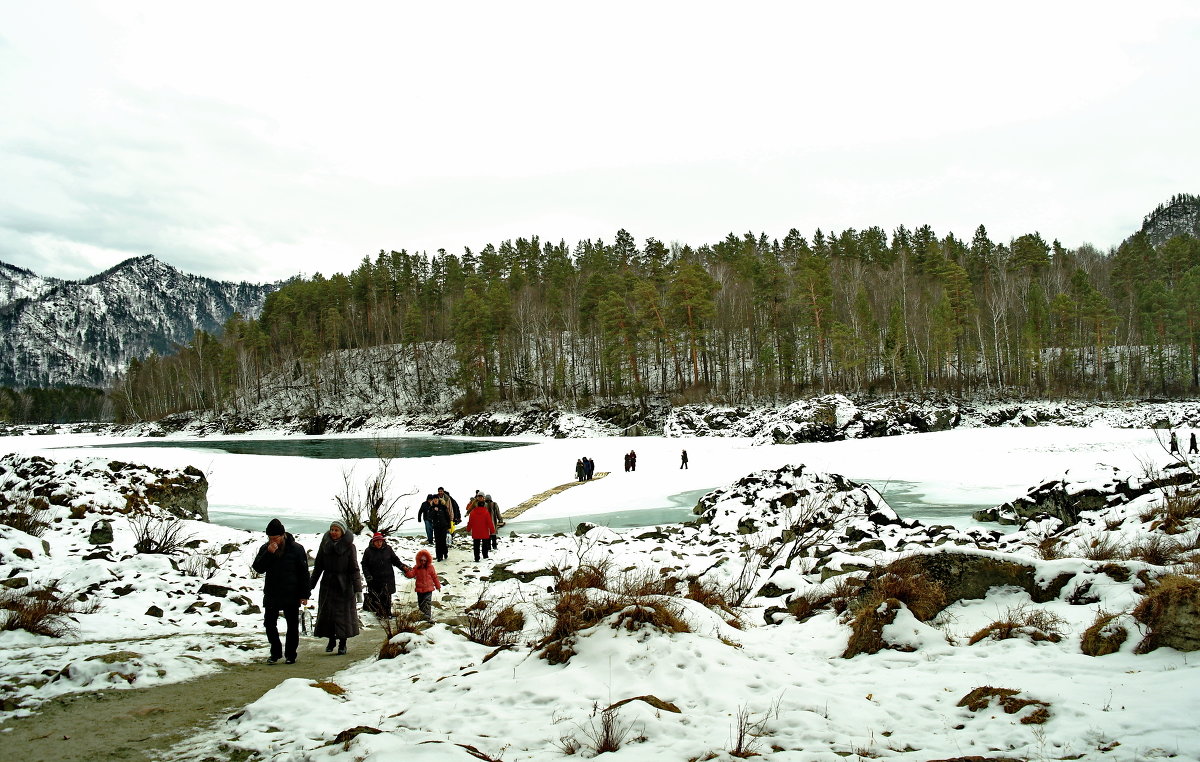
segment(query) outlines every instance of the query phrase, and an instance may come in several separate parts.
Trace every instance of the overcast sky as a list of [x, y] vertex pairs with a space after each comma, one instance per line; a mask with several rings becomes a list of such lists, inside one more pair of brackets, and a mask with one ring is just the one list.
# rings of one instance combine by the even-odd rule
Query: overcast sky
[[821, 3], [602, 2], [487, 3], [39, 2], [0, 0], [0, 259], [50, 277], [81, 278], [130, 257], [150, 253], [184, 270], [227, 280], [273, 280], [300, 273], [348, 271], [381, 248], [457, 252], [520, 236], [575, 242], [628, 230], [640, 244], [648, 237], [696, 245], [750, 230], [780, 239], [793, 227], [802, 231], [926, 224], [968, 239], [981, 223], [997, 241], [1036, 231], [1071, 248], [1087, 241], [1105, 250], [1139, 228], [1143, 216], [1176, 192], [1200, 193], [1200, 2]]

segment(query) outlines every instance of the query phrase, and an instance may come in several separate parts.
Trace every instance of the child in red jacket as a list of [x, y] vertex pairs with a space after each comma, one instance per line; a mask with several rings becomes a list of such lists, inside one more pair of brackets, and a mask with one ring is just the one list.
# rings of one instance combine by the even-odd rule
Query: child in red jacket
[[418, 607], [427, 621], [432, 621], [431, 610], [432, 593], [435, 589], [440, 591], [441, 585], [429, 551], [422, 549], [416, 555], [414, 566], [404, 571], [406, 577], [415, 579]]

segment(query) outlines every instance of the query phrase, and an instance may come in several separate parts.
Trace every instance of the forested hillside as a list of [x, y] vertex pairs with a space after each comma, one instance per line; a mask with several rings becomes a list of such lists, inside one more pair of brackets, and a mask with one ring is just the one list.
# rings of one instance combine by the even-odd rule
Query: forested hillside
[[1086, 245], [1070, 250], [1036, 232], [998, 243], [981, 224], [968, 240], [923, 227], [788, 233], [782, 240], [751, 232], [695, 248], [635, 237], [621, 229], [611, 241], [548, 242], [533, 235], [458, 254], [381, 251], [349, 273], [297, 279], [269, 296], [259, 320], [231, 319], [220, 337], [201, 332], [176, 355], [134, 361], [114, 392], [124, 418], [152, 418], [184, 409], [241, 409], [288, 388], [314, 407], [351, 379], [386, 400], [400, 378], [408, 379], [407, 399], [430, 405], [453, 400], [459, 413], [497, 402], [539, 401], [573, 404], [664, 395], [691, 401], [755, 402], [826, 392], [943, 391], [957, 393], [984, 391], [1052, 395], [1196, 394], [1200, 387], [1200, 238], [1182, 230], [1200, 218], [1200, 197], [1180, 195], [1147, 217], [1142, 230], [1108, 253]]

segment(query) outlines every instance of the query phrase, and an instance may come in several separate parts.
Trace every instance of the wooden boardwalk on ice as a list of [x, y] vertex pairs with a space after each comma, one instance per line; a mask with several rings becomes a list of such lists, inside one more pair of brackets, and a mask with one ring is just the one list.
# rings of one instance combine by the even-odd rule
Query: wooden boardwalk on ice
[[[501, 513], [502, 520], [506, 522], [521, 515], [528, 510], [552, 496], [571, 488], [588, 483], [585, 481], [571, 481], [544, 491], [533, 496], [514, 507]], [[464, 534], [468, 531], [465, 522], [456, 527], [455, 534]], [[606, 477], [611, 472], [598, 472], [593, 475], [592, 481]]]
[[[521, 515], [526, 511], [554, 495], [576, 486], [586, 484], [586, 481], [572, 481], [557, 486], [537, 494], [524, 501], [515, 507], [501, 513], [503, 519], [507, 521]], [[598, 472], [593, 475], [593, 480], [605, 478], [610, 472]]]

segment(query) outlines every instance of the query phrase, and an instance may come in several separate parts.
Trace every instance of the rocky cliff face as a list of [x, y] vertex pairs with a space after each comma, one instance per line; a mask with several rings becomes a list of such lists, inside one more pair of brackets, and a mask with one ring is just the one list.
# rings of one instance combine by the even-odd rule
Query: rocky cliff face
[[1159, 245], [1177, 235], [1188, 235], [1200, 237], [1200, 196], [1180, 194], [1173, 197], [1166, 203], [1159, 206], [1146, 217], [1140, 232], [1145, 234], [1152, 245]]
[[235, 311], [247, 317], [256, 317], [273, 285], [220, 282], [182, 272], [150, 256], [131, 259], [86, 280], [75, 282], [49, 280], [7, 265], [0, 266], [0, 384], [21, 387], [71, 384], [106, 386], [127, 366], [129, 359], [172, 351], [172, 344], [189, 341], [197, 330], [216, 332]]

